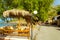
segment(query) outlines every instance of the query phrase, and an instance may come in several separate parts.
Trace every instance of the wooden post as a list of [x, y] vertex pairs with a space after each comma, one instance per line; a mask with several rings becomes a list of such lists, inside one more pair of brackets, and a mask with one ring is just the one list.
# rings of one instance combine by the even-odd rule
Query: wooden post
[[20, 26], [20, 18], [18, 18], [18, 23], [17, 27], [19, 30]]
[[59, 27], [60, 25], [60, 19], [58, 19], [57, 24]]

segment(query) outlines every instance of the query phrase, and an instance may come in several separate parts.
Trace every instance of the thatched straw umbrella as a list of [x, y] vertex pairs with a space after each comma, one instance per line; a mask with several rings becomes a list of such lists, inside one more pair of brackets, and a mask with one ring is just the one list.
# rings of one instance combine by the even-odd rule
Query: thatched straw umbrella
[[22, 17], [28, 20], [25, 20], [29, 23], [30, 22], [29, 19], [30, 20], [32, 15], [27, 11], [23, 10], [11, 9], [13, 10], [8, 10], [3, 12], [3, 16], [6, 17], [18, 18], [19, 20], [19, 26], [20, 24], [20, 17]]
[[20, 18], [22, 16], [23, 17], [27, 16], [31, 16], [31, 14], [27, 11], [23, 10], [11, 9], [13, 10], [8, 10], [3, 12], [3, 16], [6, 17], [15, 17]]

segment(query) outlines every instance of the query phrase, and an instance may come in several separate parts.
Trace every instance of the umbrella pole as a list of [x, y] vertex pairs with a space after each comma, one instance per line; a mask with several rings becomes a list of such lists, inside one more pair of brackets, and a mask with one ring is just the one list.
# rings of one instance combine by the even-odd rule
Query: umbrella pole
[[18, 24], [18, 28], [20, 28], [20, 18], [18, 18], [18, 22], [19, 20]]

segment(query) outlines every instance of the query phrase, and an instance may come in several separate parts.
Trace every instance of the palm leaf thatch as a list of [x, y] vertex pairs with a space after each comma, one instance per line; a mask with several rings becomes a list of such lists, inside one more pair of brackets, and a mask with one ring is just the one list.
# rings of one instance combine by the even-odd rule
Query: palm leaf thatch
[[27, 17], [25, 16], [30, 17], [31, 17], [31, 14], [27, 11], [23, 10], [11, 9], [13, 10], [8, 10], [3, 12], [3, 16], [6, 17], [16, 17], [14, 18], [18, 17], [16, 18], [23, 17]]

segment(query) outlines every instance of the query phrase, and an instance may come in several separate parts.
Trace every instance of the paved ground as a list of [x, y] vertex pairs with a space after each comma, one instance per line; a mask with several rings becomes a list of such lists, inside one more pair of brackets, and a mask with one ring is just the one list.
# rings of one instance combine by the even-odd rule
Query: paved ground
[[60, 28], [53, 26], [40, 26], [38, 27], [36, 28], [38, 29], [34, 29], [33, 32], [33, 40], [60, 40]]

